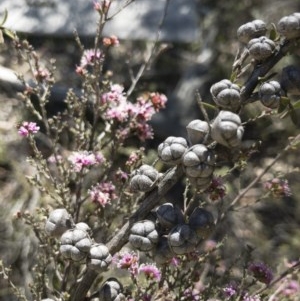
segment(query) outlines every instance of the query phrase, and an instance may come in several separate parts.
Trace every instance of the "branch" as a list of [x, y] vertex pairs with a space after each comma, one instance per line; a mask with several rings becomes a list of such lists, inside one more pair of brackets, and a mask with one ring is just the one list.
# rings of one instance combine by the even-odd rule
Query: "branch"
[[259, 79], [265, 76], [283, 57], [288, 54], [289, 51], [294, 44], [295, 40], [290, 40], [288, 41], [284, 41], [280, 46], [279, 50], [272, 56], [263, 63], [259, 65], [256, 66], [249, 78], [245, 84], [241, 91], [241, 101], [245, 104], [249, 102], [249, 98], [259, 82]]
[[[169, 170], [165, 173], [163, 177], [160, 181], [157, 187], [147, 194], [143, 196], [141, 205], [123, 226], [118, 232], [107, 244], [111, 254], [115, 254], [117, 252], [127, 243], [130, 230], [131, 226], [136, 222], [145, 218], [151, 210], [157, 206], [161, 201], [166, 194], [179, 180], [183, 175], [183, 170], [180, 165]], [[75, 288], [71, 293], [70, 301], [83, 301], [94, 281], [99, 274], [92, 270], [88, 270], [81, 282], [79, 282]]]

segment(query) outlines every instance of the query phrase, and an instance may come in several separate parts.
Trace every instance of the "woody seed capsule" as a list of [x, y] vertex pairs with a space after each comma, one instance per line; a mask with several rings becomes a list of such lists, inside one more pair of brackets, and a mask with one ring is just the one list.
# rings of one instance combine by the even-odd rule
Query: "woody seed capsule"
[[237, 147], [240, 145], [244, 131], [239, 115], [236, 114], [229, 111], [220, 111], [218, 115], [213, 122], [211, 126], [211, 135], [214, 140], [219, 143], [229, 148], [233, 147]]
[[155, 228], [155, 223], [149, 220], [143, 220], [145, 221], [140, 221], [134, 224], [130, 230], [129, 241], [134, 247], [141, 251], [148, 251], [152, 249], [157, 242], [158, 240], [158, 234]]
[[100, 289], [98, 294], [99, 300], [104, 301], [125, 301], [125, 296], [122, 294], [123, 288], [122, 284], [115, 278], [114, 279], [113, 277], [106, 280]]
[[178, 255], [182, 255], [194, 251], [194, 250], [197, 245], [199, 241], [196, 234], [194, 230], [190, 228], [190, 226], [186, 224], [183, 224], [173, 227], [168, 236], [168, 239], [169, 245], [171, 249], [174, 253]]
[[300, 13], [294, 13], [292, 14], [284, 17], [279, 20], [277, 28], [278, 32], [287, 39], [291, 39], [295, 38], [300, 37]]
[[92, 244], [92, 242], [89, 236], [86, 231], [81, 230], [74, 228], [76, 229], [71, 229], [66, 231], [61, 237], [61, 242], [60, 251], [63, 256], [68, 259], [70, 259], [74, 261], [80, 261], [86, 258]]
[[50, 212], [50, 213], [45, 225], [45, 230], [48, 235], [56, 237], [60, 237], [63, 233], [72, 227], [72, 222], [71, 217], [65, 208], [61, 208], [60, 209], [56, 209]]
[[258, 61], [262, 61], [270, 57], [274, 52], [276, 47], [274, 42], [270, 39], [264, 36], [261, 36], [261, 37], [250, 40], [247, 46], [249, 53], [254, 59]]
[[153, 167], [145, 164], [133, 172], [133, 176], [130, 181], [130, 188], [134, 191], [148, 192], [154, 188], [155, 184], [159, 177], [159, 174], [157, 170]]
[[280, 84], [283, 90], [287, 93], [291, 95], [300, 95], [300, 68], [297, 67], [292, 65], [286, 66], [288, 67], [283, 68], [281, 76]]
[[202, 121], [202, 120], [197, 119], [192, 121], [186, 126], [188, 137], [188, 139], [191, 145], [203, 143], [202, 142], [205, 140], [206, 140], [209, 134], [210, 128], [209, 130], [209, 125], [206, 121]]
[[237, 31], [237, 36], [239, 41], [246, 44], [252, 39], [255, 38], [265, 35], [267, 31], [266, 24], [261, 20], [254, 20], [252, 21], [247, 23], [240, 26]]
[[190, 216], [189, 221], [189, 225], [197, 234], [201, 239], [207, 239], [214, 229], [215, 226], [214, 223], [213, 215], [208, 211], [202, 208], [198, 207], [197, 206]]
[[282, 93], [282, 90], [280, 85], [279, 82], [275, 81], [271, 81], [263, 83], [260, 87], [259, 92], [259, 94], [260, 100], [263, 105], [269, 108], [273, 109], [278, 107], [279, 106]]
[[108, 267], [112, 260], [112, 257], [107, 247], [103, 244], [93, 244], [89, 250], [88, 263], [87, 263], [89, 268], [98, 271], [103, 271], [107, 270]]
[[178, 224], [182, 224], [184, 221], [184, 217], [182, 211], [176, 206], [171, 203], [164, 203], [156, 209], [157, 218], [160, 224], [163, 228], [169, 229], [173, 227]]
[[232, 83], [230, 80], [225, 79], [221, 81], [212, 85], [210, 91], [214, 101], [217, 105], [224, 109], [235, 111], [240, 107], [240, 89], [238, 85]]
[[199, 177], [206, 178], [211, 176], [214, 170], [215, 157], [212, 151], [208, 149], [205, 145], [201, 144], [197, 144], [193, 146], [184, 154], [183, 159], [183, 163], [187, 177]]
[[162, 143], [158, 146], [158, 155], [161, 160], [165, 163], [167, 164], [174, 165], [179, 164], [181, 161], [182, 156], [185, 152], [188, 146], [187, 143], [186, 139], [185, 139], [181, 137], [176, 137], [170, 136]]

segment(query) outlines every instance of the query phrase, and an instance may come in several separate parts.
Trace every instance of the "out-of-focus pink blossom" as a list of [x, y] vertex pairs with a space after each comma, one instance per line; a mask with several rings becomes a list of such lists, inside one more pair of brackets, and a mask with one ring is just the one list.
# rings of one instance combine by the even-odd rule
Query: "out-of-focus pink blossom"
[[109, 46], [119, 46], [120, 43], [118, 38], [116, 36], [112, 35], [113, 36], [103, 38], [103, 44], [108, 47]]
[[288, 181], [285, 179], [275, 178], [271, 180], [264, 183], [264, 188], [270, 192], [274, 197], [285, 197], [290, 196], [292, 195], [291, 190], [289, 186]]
[[144, 273], [148, 279], [154, 280], [159, 282], [161, 278], [161, 273], [159, 269], [153, 264], [141, 264], [138, 270], [139, 273]]
[[24, 121], [20, 127], [19, 126], [18, 132], [21, 136], [26, 137], [27, 137], [31, 134], [36, 134], [40, 129], [40, 127], [34, 122], [30, 122]]
[[77, 172], [83, 171], [82, 170], [83, 168], [88, 167], [89, 167], [98, 163], [95, 155], [92, 153], [85, 151], [82, 151], [78, 152], [73, 152], [68, 158], [68, 159], [71, 163], [74, 171]]
[[116, 198], [115, 190], [115, 186], [110, 182], [101, 182], [103, 183], [98, 183], [98, 184], [94, 186], [88, 191], [91, 199], [94, 203], [97, 203], [104, 207], [114, 199]]
[[103, 94], [100, 100], [101, 105], [106, 104], [110, 107], [113, 105], [117, 105], [118, 104], [123, 103], [127, 100], [126, 99], [124, 92], [123, 93], [124, 87], [118, 84], [112, 84], [109, 91]]
[[81, 58], [80, 67], [83, 68], [90, 65], [90, 66], [94, 65], [95, 61], [100, 59], [102, 54], [100, 50], [91, 49], [87, 49], [86, 51], [85, 49]]
[[160, 110], [161, 109], [165, 108], [167, 100], [167, 97], [163, 94], [161, 94], [156, 92], [152, 92], [154, 93], [150, 93], [150, 99], [156, 112]]
[[300, 295], [300, 285], [298, 281], [294, 280], [289, 280], [284, 287], [281, 292], [282, 295], [287, 296], [293, 296]]

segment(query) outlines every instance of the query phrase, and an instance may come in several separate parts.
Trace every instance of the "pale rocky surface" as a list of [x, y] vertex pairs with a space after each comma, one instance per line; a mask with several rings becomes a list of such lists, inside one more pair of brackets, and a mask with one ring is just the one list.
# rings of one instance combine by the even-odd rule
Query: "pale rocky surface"
[[[93, 1], [73, 0], [62, 1], [58, 0], [2, 0], [0, 3], [0, 13], [8, 10], [8, 18], [5, 25], [13, 30], [38, 35], [50, 35], [59, 37], [68, 36], [72, 36], [75, 28], [80, 36], [93, 36], [96, 32], [97, 22], [99, 17], [97, 13], [93, 8]], [[136, 0], [124, 9], [111, 20], [107, 24], [104, 31], [105, 35], [115, 34], [121, 39], [127, 39], [134, 40], [138, 39], [147, 40], [151, 40], [156, 39], [159, 24], [163, 15], [166, 0]], [[160, 40], [165, 41], [188, 42], [193, 42], [199, 38], [198, 19], [195, 0], [171, 0], [169, 4], [165, 20], [161, 30]], [[125, 0], [114, 0], [110, 11], [113, 15], [124, 4]]]

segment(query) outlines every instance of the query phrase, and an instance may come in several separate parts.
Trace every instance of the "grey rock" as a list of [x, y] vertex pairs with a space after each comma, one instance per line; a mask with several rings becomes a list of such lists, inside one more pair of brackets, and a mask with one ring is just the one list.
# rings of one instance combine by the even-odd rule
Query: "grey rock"
[[[97, 24], [99, 18], [98, 14], [93, 7], [93, 1], [71, 0], [62, 1], [56, 0], [2, 0], [0, 4], [0, 12], [8, 11], [8, 17], [6, 26], [16, 31], [29, 33], [37, 35], [49, 35], [59, 37], [72, 36], [75, 28], [79, 35], [87, 37], [95, 35]], [[120, 12], [107, 23], [104, 31], [104, 35], [115, 35], [122, 39], [136, 40], [140, 39], [145, 40], [152, 40], [156, 39], [158, 28], [164, 12], [166, 0], [136, 0]], [[160, 41], [188, 42], [192, 42], [198, 39], [200, 35], [198, 25], [198, 19], [196, 11], [196, 0], [170, 0], [164, 23], [161, 29], [160, 37]], [[109, 15], [111, 15], [119, 9], [125, 1], [120, 0], [116, 0], [112, 3]]]

